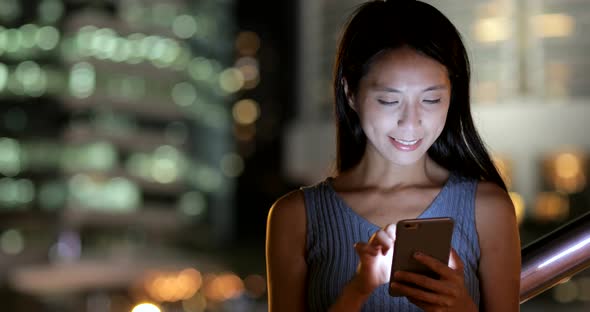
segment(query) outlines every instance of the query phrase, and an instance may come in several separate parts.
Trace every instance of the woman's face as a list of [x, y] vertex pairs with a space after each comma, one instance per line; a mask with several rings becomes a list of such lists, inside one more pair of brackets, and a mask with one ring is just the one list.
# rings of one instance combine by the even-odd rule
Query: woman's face
[[366, 153], [376, 153], [388, 160], [399, 165], [406, 165], [414, 163], [422, 158], [441, 133], [444, 127], [450, 102], [451, 86], [445, 66], [409, 47], [404, 47], [382, 53], [376, 58], [371, 65], [368, 72], [361, 80], [356, 94], [349, 96], [350, 104], [360, 117], [361, 125], [367, 138], [367, 148]]

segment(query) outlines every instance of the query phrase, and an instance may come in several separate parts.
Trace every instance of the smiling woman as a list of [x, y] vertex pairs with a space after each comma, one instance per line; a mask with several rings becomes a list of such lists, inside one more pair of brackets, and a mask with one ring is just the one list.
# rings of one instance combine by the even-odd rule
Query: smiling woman
[[[399, 165], [416, 162], [428, 149], [441, 133], [444, 126], [449, 106], [450, 96], [450, 84], [447, 71], [443, 65], [407, 46], [396, 49], [384, 51], [377, 56], [370, 68], [368, 74], [361, 79], [359, 89], [356, 95], [351, 93], [345, 80], [345, 90], [350, 107], [358, 114], [360, 122], [367, 139], [370, 143], [366, 148], [376, 151], [386, 160]], [[391, 149], [392, 144], [396, 149]]]
[[[334, 91], [337, 134], [337, 173], [318, 183], [290, 192], [275, 202], [268, 215], [266, 250], [270, 311], [519, 311], [520, 244], [514, 209], [503, 182], [474, 126], [470, 111], [469, 88], [470, 74], [469, 63], [461, 37], [451, 22], [434, 7], [419, 1], [398, 0], [394, 1], [371, 1], [361, 5], [348, 22], [339, 43], [335, 66]], [[407, 272], [396, 272], [390, 288], [401, 297], [390, 297], [388, 290], [395, 239], [395, 224], [401, 219], [449, 217], [455, 222], [449, 263], [443, 263], [428, 255], [416, 255], [415, 259], [436, 273], [438, 279]]]

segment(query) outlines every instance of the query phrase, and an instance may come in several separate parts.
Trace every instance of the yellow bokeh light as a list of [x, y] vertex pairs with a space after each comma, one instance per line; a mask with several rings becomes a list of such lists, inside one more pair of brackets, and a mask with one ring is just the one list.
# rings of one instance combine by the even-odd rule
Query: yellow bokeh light
[[569, 36], [573, 33], [575, 25], [573, 17], [565, 14], [542, 14], [532, 17], [531, 21], [535, 32], [537, 36], [542, 37], [565, 37]]
[[137, 305], [130, 311], [133, 312], [161, 312], [160, 308], [157, 306], [151, 303], [142, 303]]
[[542, 192], [537, 195], [535, 206], [535, 218], [541, 221], [557, 221], [566, 219], [569, 215], [570, 206], [568, 198], [562, 194], [555, 192]]
[[514, 206], [515, 210], [516, 217], [519, 224], [524, 220], [525, 212], [525, 202], [522, 196], [519, 194], [515, 192], [509, 192], [510, 199], [511, 199]]
[[202, 284], [202, 280], [201, 273], [195, 269], [191, 268], [182, 270], [181, 272], [152, 272], [148, 273], [143, 283], [146, 291], [152, 299], [161, 302], [175, 302], [193, 297], [199, 290]]
[[153, 161], [151, 173], [152, 179], [159, 183], [165, 184], [173, 182], [177, 180], [179, 173], [178, 168], [173, 160], [169, 159], [157, 159]]
[[586, 161], [582, 153], [570, 151], [568, 152], [561, 152], [547, 159], [545, 164], [546, 172], [546, 177], [556, 190], [566, 193], [575, 193], [583, 190], [586, 186], [586, 165]]
[[209, 275], [205, 280], [206, 281], [204, 291], [205, 296], [210, 300], [215, 301], [223, 301], [236, 298], [240, 296], [245, 291], [244, 282], [236, 275], [232, 273], [224, 273], [218, 276], [213, 275]]
[[486, 43], [496, 42], [506, 40], [510, 35], [509, 26], [509, 20], [505, 18], [497, 17], [491, 17], [489, 18], [482, 18], [477, 21], [474, 26], [474, 31], [475, 37], [478, 41]]
[[512, 166], [510, 160], [506, 157], [499, 155], [493, 155], [493, 161], [506, 185], [508, 189], [512, 189]]
[[259, 36], [255, 32], [249, 31], [243, 31], [238, 34], [236, 41], [236, 47], [238, 51], [241, 55], [249, 56], [253, 56], [257, 53], [259, 49], [261, 44]]
[[200, 289], [202, 284], [202, 280], [201, 273], [194, 269], [190, 268], [184, 270], [180, 272], [176, 280], [176, 282], [181, 290], [179, 295], [180, 299], [186, 299], [190, 298], [195, 295], [196, 292]]
[[557, 175], [561, 178], [567, 179], [572, 178], [579, 174], [581, 167], [580, 163], [580, 159], [574, 155], [570, 153], [564, 153], [556, 157], [555, 163], [555, 167]]
[[241, 89], [244, 85], [245, 80], [243, 75], [241, 71], [235, 68], [230, 68], [225, 70], [220, 74], [219, 78], [219, 82], [221, 89], [229, 93], [234, 93]]
[[260, 112], [259, 106], [257, 102], [253, 100], [249, 99], [244, 99], [235, 103], [232, 110], [232, 114], [234, 119], [238, 124], [245, 125], [251, 124], [255, 122], [259, 118]]

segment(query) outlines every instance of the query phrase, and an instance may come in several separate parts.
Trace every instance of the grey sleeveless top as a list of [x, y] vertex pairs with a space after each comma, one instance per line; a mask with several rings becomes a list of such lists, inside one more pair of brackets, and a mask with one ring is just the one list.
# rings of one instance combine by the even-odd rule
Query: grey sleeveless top
[[[333, 189], [331, 185], [331, 177], [321, 182], [312, 186], [302, 187], [304, 194], [307, 218], [306, 261], [308, 266], [307, 287], [307, 303], [308, 311], [327, 311], [339, 296], [345, 286], [354, 276], [358, 262], [358, 257], [353, 247], [354, 242], [366, 241], [380, 228], [354, 212]], [[477, 272], [480, 254], [479, 244], [475, 224], [474, 206], [477, 181], [452, 173], [433, 202], [422, 213], [419, 218], [439, 217], [448, 216], [455, 220], [452, 246], [460, 256], [464, 264], [465, 285], [476, 305], [479, 306], [480, 292]], [[422, 311], [410, 302], [404, 297], [391, 297], [388, 293], [388, 285], [384, 284], [375, 290], [364, 305], [361, 311], [393, 311], [397, 312], [414, 311]]]

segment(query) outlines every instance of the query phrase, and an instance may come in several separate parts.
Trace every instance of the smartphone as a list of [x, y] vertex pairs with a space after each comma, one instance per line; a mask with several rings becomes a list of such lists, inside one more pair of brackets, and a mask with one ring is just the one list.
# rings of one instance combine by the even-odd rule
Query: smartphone
[[[394, 273], [398, 271], [408, 271], [428, 276], [435, 279], [439, 278], [438, 274], [434, 272], [414, 258], [414, 253], [418, 251], [435, 258], [443, 263], [447, 264], [449, 259], [451, 247], [451, 241], [453, 233], [454, 221], [451, 217], [442, 217], [438, 218], [428, 218], [400, 220], [397, 224], [396, 229], [396, 235], [392, 265], [389, 292], [391, 296], [402, 296], [391, 289]], [[417, 287], [415, 285], [410, 286]]]

